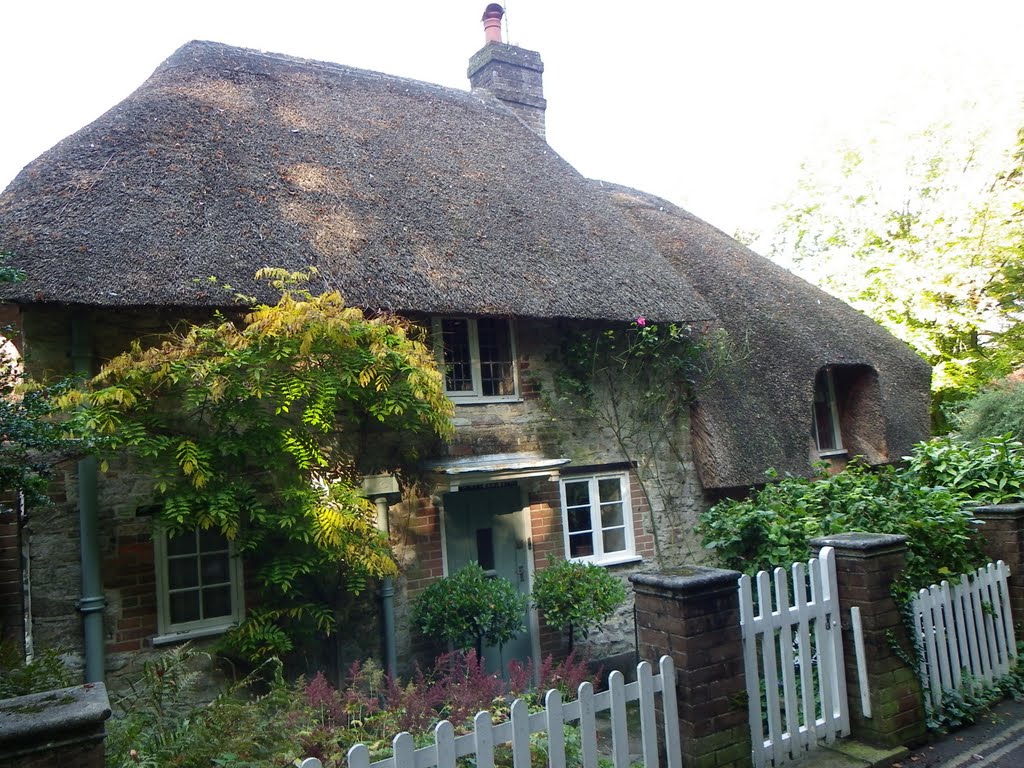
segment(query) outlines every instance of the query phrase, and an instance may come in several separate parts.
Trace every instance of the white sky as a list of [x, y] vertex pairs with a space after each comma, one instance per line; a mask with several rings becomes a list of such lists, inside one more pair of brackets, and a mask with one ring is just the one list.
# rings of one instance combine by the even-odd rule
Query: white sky
[[[958, 130], [990, 128], [1005, 146], [1020, 123], [1024, 88], [1024, 4], [1013, 0], [898, 0], [839, 3], [834, 0], [703, 0], [699, 2], [506, 0], [509, 41], [540, 52], [544, 61], [549, 144], [585, 175], [641, 188], [671, 199], [726, 230], [759, 228], [769, 207], [785, 198], [804, 160], [828, 155], [844, 139], [855, 143], [885, 133], [891, 139], [940, 119], [956, 119]], [[190, 39], [204, 39], [340, 63], [467, 89], [467, 58], [481, 46], [484, 0], [361, 0], [254, 2], [176, 0], [171, 2], [8, 0], [0, 11], [0, 188], [32, 159], [124, 98], [179, 46]]]

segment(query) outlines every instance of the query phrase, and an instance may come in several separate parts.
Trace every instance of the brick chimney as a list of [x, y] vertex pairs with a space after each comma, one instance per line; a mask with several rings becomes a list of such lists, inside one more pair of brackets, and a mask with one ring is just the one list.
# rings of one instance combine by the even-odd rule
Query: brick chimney
[[543, 96], [542, 75], [544, 68], [539, 53], [503, 43], [501, 39], [501, 20], [504, 14], [503, 8], [498, 3], [490, 3], [483, 14], [485, 46], [470, 58], [468, 73], [472, 89], [485, 89], [513, 110], [520, 119], [543, 138], [545, 134], [545, 117], [546, 101]]

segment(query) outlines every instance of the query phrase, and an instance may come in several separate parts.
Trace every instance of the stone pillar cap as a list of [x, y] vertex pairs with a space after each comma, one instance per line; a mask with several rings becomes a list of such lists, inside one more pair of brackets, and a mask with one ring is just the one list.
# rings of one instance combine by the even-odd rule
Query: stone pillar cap
[[826, 546], [831, 546], [838, 550], [853, 551], [865, 553], [872, 553], [878, 550], [899, 548], [904, 547], [908, 539], [907, 535], [858, 532], [853, 532], [813, 538], [809, 542], [812, 547], [822, 548]]

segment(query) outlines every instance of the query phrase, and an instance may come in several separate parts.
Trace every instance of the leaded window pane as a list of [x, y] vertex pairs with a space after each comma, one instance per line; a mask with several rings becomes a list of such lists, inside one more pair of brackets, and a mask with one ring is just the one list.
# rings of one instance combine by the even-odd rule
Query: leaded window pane
[[482, 318], [477, 320], [477, 327], [481, 374], [481, 391], [484, 396], [506, 396], [515, 394], [515, 387], [511, 344], [508, 321], [502, 319]]
[[465, 318], [446, 318], [441, 321], [446, 392], [473, 392], [472, 369], [472, 359], [469, 326], [469, 320]]

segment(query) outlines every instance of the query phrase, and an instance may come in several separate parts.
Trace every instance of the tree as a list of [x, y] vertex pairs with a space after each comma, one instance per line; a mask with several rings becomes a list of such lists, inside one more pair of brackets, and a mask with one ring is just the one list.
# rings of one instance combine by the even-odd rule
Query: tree
[[1024, 344], [1018, 320], [1024, 303], [1024, 235], [1022, 231], [1024, 132], [1019, 136], [1015, 155], [1002, 158], [1000, 169], [984, 156], [978, 138], [958, 143], [947, 128], [928, 130], [915, 138], [901, 174], [886, 173], [878, 144], [843, 152], [837, 174], [807, 172], [793, 198], [780, 207], [784, 217], [770, 240], [769, 255], [872, 317], [909, 344], [932, 364], [937, 424], [945, 422], [941, 408], [969, 396], [993, 378], [1004, 375], [1024, 360]]
[[570, 561], [560, 561], [540, 571], [536, 575], [532, 592], [532, 598], [537, 608], [543, 615], [546, 624], [560, 631], [567, 633], [569, 650], [573, 651], [575, 634], [579, 630], [585, 638], [593, 627], [607, 619], [626, 600], [626, 591], [623, 583], [604, 568], [595, 564]]
[[470, 562], [450, 576], [435, 581], [416, 598], [413, 607], [413, 621], [425, 636], [444, 640], [460, 650], [475, 649], [477, 659], [482, 659], [484, 645], [501, 646], [525, 630], [523, 618], [527, 605], [526, 599], [510, 581], [499, 577], [490, 578], [478, 563]]
[[332, 632], [343, 610], [337, 595], [358, 593], [369, 579], [396, 572], [386, 535], [376, 530], [374, 508], [359, 492], [361, 474], [401, 468], [414, 458], [424, 440], [449, 435], [452, 410], [433, 357], [410, 324], [388, 315], [369, 317], [345, 304], [337, 292], [314, 296], [296, 286], [307, 274], [262, 270], [283, 293], [275, 306], [262, 305], [238, 320], [221, 316], [208, 323], [192, 325], [145, 349], [137, 341], [129, 351], [108, 362], [88, 386], [65, 395], [60, 403], [72, 412], [70, 426], [76, 433], [103, 439], [104, 463], [124, 450], [152, 480], [160, 527], [171, 534], [212, 527], [225, 534], [253, 567], [262, 602], [234, 637], [236, 650], [250, 657], [287, 651], [301, 632]]

